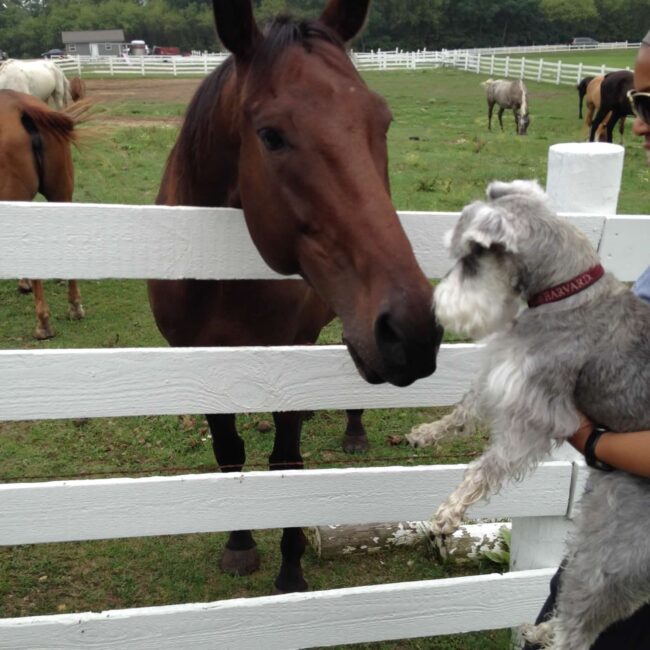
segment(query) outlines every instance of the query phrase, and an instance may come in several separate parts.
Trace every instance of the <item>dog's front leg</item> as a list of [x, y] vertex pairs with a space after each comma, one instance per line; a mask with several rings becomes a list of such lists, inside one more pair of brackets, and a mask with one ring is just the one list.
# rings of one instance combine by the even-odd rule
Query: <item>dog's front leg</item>
[[447, 540], [459, 527], [469, 506], [497, 491], [501, 486], [504, 480], [508, 475], [508, 468], [492, 446], [484, 455], [467, 466], [462, 482], [447, 500], [440, 506], [432, 519], [431, 528], [432, 535], [442, 555], [445, 556]]
[[406, 437], [409, 444], [415, 448], [431, 446], [440, 442], [445, 439], [456, 436], [468, 436], [476, 433], [480, 418], [478, 412], [478, 401], [474, 390], [470, 390], [456, 406], [452, 412], [439, 420], [414, 426]]

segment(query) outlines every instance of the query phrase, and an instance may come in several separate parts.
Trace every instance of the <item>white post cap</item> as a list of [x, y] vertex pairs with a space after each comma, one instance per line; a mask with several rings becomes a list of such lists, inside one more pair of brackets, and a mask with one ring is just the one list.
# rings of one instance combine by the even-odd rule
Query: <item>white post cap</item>
[[549, 149], [546, 191], [550, 198], [551, 204], [556, 211], [561, 212], [603, 214], [616, 214], [617, 204], [621, 184], [624, 156], [624, 147], [615, 144], [596, 142], [583, 143], [564, 143], [552, 145]]

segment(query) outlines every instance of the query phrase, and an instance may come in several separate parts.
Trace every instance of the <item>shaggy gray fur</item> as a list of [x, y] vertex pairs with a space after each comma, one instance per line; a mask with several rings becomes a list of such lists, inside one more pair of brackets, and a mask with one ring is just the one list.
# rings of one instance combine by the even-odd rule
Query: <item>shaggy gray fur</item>
[[[584, 235], [552, 213], [539, 185], [520, 181], [490, 184], [487, 203], [475, 202], [465, 208], [448, 243], [456, 264], [435, 291], [436, 314], [444, 326], [478, 336], [492, 334], [487, 343], [483, 368], [474, 387], [452, 414], [440, 422], [416, 428], [408, 437], [412, 445], [432, 444], [443, 436], [467, 432], [478, 418], [489, 424], [492, 441], [482, 457], [469, 465], [461, 485], [433, 517], [433, 529], [440, 539], [456, 530], [467, 507], [499, 489], [507, 478], [519, 479], [578, 429], [577, 409], [607, 429], [619, 432], [650, 429], [650, 307], [609, 273], [583, 291], [565, 299], [530, 309], [521, 309], [524, 301], [538, 292], [571, 279], [598, 263], [598, 256]], [[592, 469], [568, 550], [568, 561], [552, 622], [529, 631], [529, 640], [543, 640], [552, 650], [588, 650], [602, 630], [650, 600], [650, 481], [621, 471], [607, 473]]]

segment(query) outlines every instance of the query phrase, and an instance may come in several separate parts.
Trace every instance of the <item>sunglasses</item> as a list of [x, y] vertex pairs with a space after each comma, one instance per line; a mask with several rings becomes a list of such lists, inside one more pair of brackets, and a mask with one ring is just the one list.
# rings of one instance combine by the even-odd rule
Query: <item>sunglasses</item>
[[627, 95], [633, 114], [647, 124], [650, 124], [650, 92], [645, 92], [630, 90]]

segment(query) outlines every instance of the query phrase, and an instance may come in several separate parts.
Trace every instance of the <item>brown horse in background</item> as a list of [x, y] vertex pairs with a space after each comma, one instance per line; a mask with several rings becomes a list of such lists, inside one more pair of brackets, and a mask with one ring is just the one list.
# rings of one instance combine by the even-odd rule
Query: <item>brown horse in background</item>
[[[392, 116], [384, 100], [367, 87], [350, 60], [344, 45], [362, 29], [370, 0], [330, 0], [319, 20], [275, 19], [262, 34], [256, 25], [250, 1], [212, 0], [217, 32], [232, 56], [203, 81], [189, 105], [181, 132], [168, 160], [157, 200], [158, 204], [241, 207], [251, 238], [268, 266], [282, 274], [299, 274], [303, 280], [261, 281], [149, 281], [150, 302], [159, 329], [172, 346], [312, 345], [325, 325], [338, 315], [343, 325], [344, 341], [361, 375], [371, 383], [389, 382], [402, 387], [433, 372], [442, 332], [433, 315], [431, 285], [418, 266], [389, 195], [386, 135]], [[276, 470], [301, 468], [300, 437], [303, 414], [299, 412], [274, 413], [275, 437], [269, 468]], [[244, 443], [237, 433], [235, 414], [207, 414], [214, 450], [221, 471], [241, 471], [245, 461]], [[281, 545], [282, 565], [274, 586], [281, 592], [307, 590], [301, 566], [306, 540], [300, 528], [284, 529]], [[231, 532], [220, 566], [232, 574], [249, 574], [260, 565], [251, 531]]]
[[[607, 143], [612, 141], [613, 130], [617, 122], [633, 114], [627, 96], [627, 92], [632, 89], [634, 84], [632, 71], [626, 70], [619, 70], [606, 74], [600, 85], [600, 102], [595, 116], [591, 124], [589, 140], [593, 142], [600, 126], [605, 125]], [[623, 123], [620, 127], [621, 137], [623, 134]]]
[[77, 76], [69, 79], [69, 84], [71, 97], [73, 102], [76, 102], [86, 97], [87, 93], [86, 85], [84, 80]]
[[[40, 192], [48, 201], [71, 202], [74, 184], [71, 144], [75, 136], [74, 129], [77, 119], [76, 113], [67, 114], [53, 110], [40, 100], [30, 95], [10, 90], [0, 90], [0, 201], [30, 201]], [[21, 280], [19, 287], [22, 292], [33, 291], [37, 320], [34, 336], [38, 339], [46, 339], [55, 335], [51, 326], [49, 308], [45, 299], [42, 280]], [[70, 280], [68, 287], [69, 317], [76, 320], [85, 317], [76, 280]]]
[[[584, 94], [587, 111], [584, 124], [587, 128], [591, 127], [595, 112], [599, 109], [601, 102], [601, 85], [605, 77], [603, 74], [598, 76], [585, 78], [584, 82], [588, 79], [584, 89]], [[606, 141], [607, 137], [606, 125], [612, 117], [611, 110], [602, 120], [597, 130], [596, 136], [599, 141]], [[623, 116], [620, 121], [619, 126], [619, 131], [622, 139], [624, 134], [625, 117]]]

